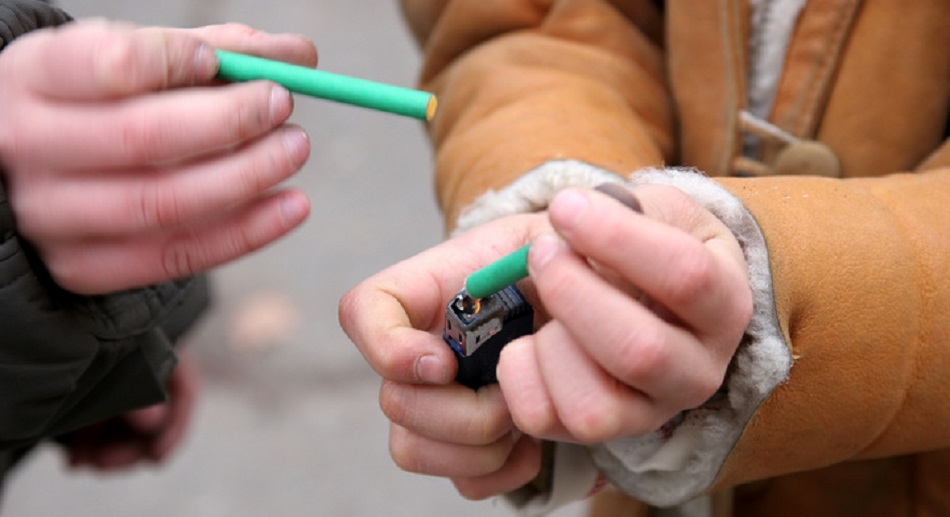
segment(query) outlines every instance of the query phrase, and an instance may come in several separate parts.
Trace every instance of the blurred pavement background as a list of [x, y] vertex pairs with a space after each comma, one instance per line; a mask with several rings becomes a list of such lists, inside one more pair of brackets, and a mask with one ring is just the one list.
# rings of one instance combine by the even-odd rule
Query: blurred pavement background
[[[214, 273], [216, 306], [190, 337], [189, 351], [198, 361], [203, 378], [202, 395], [186, 442], [166, 465], [106, 476], [66, 469], [55, 448], [43, 448], [13, 475], [7, 489], [2, 515], [18, 517], [51, 516], [231, 517], [272, 516], [505, 516], [513, 513], [499, 501], [470, 502], [460, 497], [448, 481], [401, 472], [387, 454], [387, 424], [377, 405], [378, 379], [337, 326], [337, 303], [342, 293], [365, 277], [441, 241], [441, 226], [430, 183], [431, 156], [420, 123], [411, 119], [298, 96], [293, 121], [306, 128], [312, 139], [312, 156], [305, 169], [292, 182], [312, 197], [313, 214], [305, 226], [275, 245]], [[418, 53], [405, 30], [393, 0], [284, 0], [268, 2], [245, 0], [62, 0], [57, 3], [76, 16], [101, 16], [150, 25], [192, 26], [226, 22], [242, 22], [270, 32], [297, 32], [312, 38], [319, 48], [321, 69], [411, 87], [419, 65]], [[581, 515], [577, 505], [557, 513], [558, 517]]]

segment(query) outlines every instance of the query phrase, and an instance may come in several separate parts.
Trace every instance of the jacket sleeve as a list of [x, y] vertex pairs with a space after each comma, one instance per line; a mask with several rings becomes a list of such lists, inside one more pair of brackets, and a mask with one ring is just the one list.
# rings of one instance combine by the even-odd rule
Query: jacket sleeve
[[[59, 435], [96, 421], [166, 399], [165, 381], [177, 362], [172, 345], [208, 304], [207, 287], [203, 278], [194, 278], [107, 296], [81, 297], [58, 288], [28, 243], [19, 237], [0, 172], [0, 453], [28, 448], [43, 438]], [[1, 0], [0, 5], [0, 50], [16, 37], [35, 29], [69, 22], [68, 14], [37, 0]]]
[[4, 191], [0, 185], [0, 395], [0, 450], [28, 446], [44, 438], [55, 436], [121, 413], [166, 400], [165, 381], [176, 364], [173, 343], [208, 304], [207, 287], [203, 278], [194, 278], [106, 296], [84, 297], [67, 292], [56, 286], [27, 243], [18, 237]]
[[423, 49], [425, 62], [421, 77], [422, 87], [437, 94], [440, 109], [428, 128], [436, 149], [436, 190], [449, 229], [455, 226], [459, 213], [481, 193], [507, 185], [528, 170], [556, 158], [570, 158], [584, 161], [621, 174], [646, 165], [666, 163], [672, 159], [672, 111], [666, 86], [662, 50], [662, 18], [652, 1], [562, 0], [539, 2], [526, 0], [448, 1], [402, 0], [407, 22]]
[[767, 240], [777, 319], [793, 362], [788, 378], [762, 404], [726, 460], [718, 483], [727, 485], [849, 461], [918, 453], [950, 447], [950, 326], [946, 317], [950, 312], [950, 239], [946, 230], [950, 224], [950, 162], [929, 170], [864, 179], [830, 180], [815, 178], [763, 178], [752, 181], [722, 180], [754, 214]]
[[16, 37], [36, 29], [60, 25], [73, 19], [66, 13], [42, 0], [1, 0], [0, 5], [0, 51]]

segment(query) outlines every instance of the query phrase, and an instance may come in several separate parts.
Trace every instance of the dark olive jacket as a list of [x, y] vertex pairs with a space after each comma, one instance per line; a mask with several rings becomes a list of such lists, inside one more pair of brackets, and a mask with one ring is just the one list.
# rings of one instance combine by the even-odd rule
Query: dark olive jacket
[[[0, 483], [6, 471], [28, 450], [43, 439], [55, 437], [91, 423], [165, 400], [165, 381], [177, 362], [172, 345], [208, 304], [207, 284], [199, 277], [106, 296], [89, 297], [76, 295], [57, 287], [31, 247], [19, 235], [2, 180], [4, 176], [0, 170]], [[68, 14], [39, 0], [0, 0], [0, 52], [15, 38], [30, 31], [72, 21]]]

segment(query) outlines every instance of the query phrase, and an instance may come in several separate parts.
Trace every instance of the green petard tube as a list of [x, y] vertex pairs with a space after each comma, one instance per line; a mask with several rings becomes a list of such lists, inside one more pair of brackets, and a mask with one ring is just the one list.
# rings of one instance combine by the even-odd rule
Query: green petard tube
[[476, 298], [485, 298], [528, 276], [527, 261], [527, 255], [530, 244], [525, 246], [491, 263], [468, 276], [465, 282], [465, 289], [469, 296]]
[[327, 72], [253, 56], [220, 50], [215, 50], [220, 64], [218, 78], [229, 81], [271, 80], [285, 87], [292, 92], [416, 118], [428, 121], [434, 116], [437, 105], [436, 97], [431, 93]]

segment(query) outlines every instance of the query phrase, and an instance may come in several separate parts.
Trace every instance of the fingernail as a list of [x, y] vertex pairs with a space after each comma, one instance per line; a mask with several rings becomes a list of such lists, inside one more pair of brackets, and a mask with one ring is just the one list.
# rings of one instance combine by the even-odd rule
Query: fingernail
[[549, 213], [561, 223], [560, 225], [562, 229], [568, 229], [576, 226], [587, 210], [589, 203], [586, 195], [576, 189], [567, 189], [557, 194], [552, 201], [549, 207]]
[[448, 382], [446, 370], [439, 359], [432, 355], [424, 355], [417, 359], [415, 366], [415, 374], [418, 380], [431, 384], [444, 384]]
[[282, 216], [286, 227], [293, 227], [300, 223], [309, 214], [310, 206], [308, 199], [300, 193], [290, 195], [286, 195], [281, 201], [280, 206]]
[[270, 104], [270, 112], [271, 120], [275, 125], [281, 123], [287, 119], [292, 111], [292, 97], [289, 91], [284, 87], [275, 85], [271, 91]]
[[220, 66], [216, 55], [211, 47], [205, 43], [200, 43], [195, 54], [194, 63], [195, 77], [200, 81], [206, 81], [212, 79], [218, 72]]
[[609, 196], [618, 201], [637, 213], [643, 213], [642, 207], [639, 201], [633, 193], [627, 188], [621, 185], [614, 183], [603, 183], [594, 189]]
[[287, 128], [283, 133], [283, 143], [288, 156], [293, 164], [297, 166], [301, 166], [309, 155], [309, 136], [302, 128], [296, 127]]
[[528, 258], [529, 271], [534, 272], [541, 271], [560, 249], [563, 245], [561, 240], [556, 236], [552, 234], [546, 234], [538, 237], [531, 245], [529, 249]]

